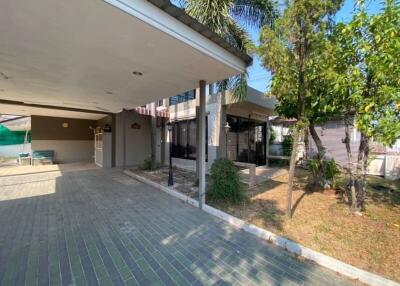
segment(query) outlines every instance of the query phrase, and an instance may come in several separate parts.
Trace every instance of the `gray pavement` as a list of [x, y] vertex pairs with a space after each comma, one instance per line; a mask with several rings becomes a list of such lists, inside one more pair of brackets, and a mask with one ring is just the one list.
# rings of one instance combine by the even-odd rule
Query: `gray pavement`
[[322, 267], [298, 260], [282, 250], [245, 232], [235, 229], [224, 222], [161, 192], [127, 177], [119, 170], [106, 170], [99, 169], [74, 172], [50, 172], [35, 174], [0, 177], [0, 285], [284, 285], [351, 285], [350, 281]]

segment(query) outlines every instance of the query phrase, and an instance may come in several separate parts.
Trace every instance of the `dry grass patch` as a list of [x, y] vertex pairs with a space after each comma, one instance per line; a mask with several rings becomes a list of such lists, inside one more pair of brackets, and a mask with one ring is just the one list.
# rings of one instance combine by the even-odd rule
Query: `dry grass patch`
[[400, 281], [400, 181], [391, 182], [378, 177], [369, 177], [368, 197], [365, 210], [362, 216], [354, 215], [350, 212], [348, 206], [334, 190], [310, 193], [304, 191], [309, 175], [305, 170], [300, 169], [296, 171], [296, 182], [293, 194], [293, 205], [294, 213], [291, 221], [285, 217], [287, 182], [287, 175], [280, 176], [247, 191], [248, 199], [240, 204], [231, 204], [212, 201], [208, 203], [246, 221], [288, 238], [308, 247], [360, 268], [382, 275], [390, 279]]

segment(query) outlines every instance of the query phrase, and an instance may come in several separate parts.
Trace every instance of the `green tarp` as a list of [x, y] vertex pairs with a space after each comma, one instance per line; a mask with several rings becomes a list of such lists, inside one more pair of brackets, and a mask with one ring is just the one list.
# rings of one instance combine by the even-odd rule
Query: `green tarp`
[[[7, 128], [1, 124], [0, 125], [0, 145], [11, 145], [22, 144], [24, 143], [25, 135], [25, 131], [12, 131]], [[28, 136], [28, 142], [31, 142], [30, 133], [29, 131]]]

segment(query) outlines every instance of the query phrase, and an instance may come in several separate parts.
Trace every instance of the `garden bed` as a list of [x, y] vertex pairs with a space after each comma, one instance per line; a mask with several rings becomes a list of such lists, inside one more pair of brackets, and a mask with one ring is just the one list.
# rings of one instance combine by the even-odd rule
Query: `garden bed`
[[321, 192], [308, 193], [304, 191], [309, 175], [307, 171], [297, 168], [295, 190], [293, 194], [293, 205], [294, 213], [291, 221], [285, 217], [287, 189], [287, 175], [283, 175], [267, 181], [251, 189], [246, 189], [247, 198], [243, 203], [234, 204], [212, 200], [209, 195], [206, 203], [232, 215], [282, 236], [286, 237], [305, 246], [365, 270], [379, 274], [393, 280], [400, 281], [400, 181], [393, 182], [377, 177], [369, 176], [368, 197], [365, 211], [361, 216], [350, 213], [348, 205], [342, 202], [341, 197], [333, 190], [328, 190]]

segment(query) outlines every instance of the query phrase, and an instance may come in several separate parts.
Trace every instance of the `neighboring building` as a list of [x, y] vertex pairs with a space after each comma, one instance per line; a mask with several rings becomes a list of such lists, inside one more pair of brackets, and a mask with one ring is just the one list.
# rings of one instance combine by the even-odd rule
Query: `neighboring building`
[[[370, 142], [370, 155], [369, 174], [384, 176], [388, 178], [400, 178], [400, 138], [393, 146], [389, 147], [378, 143], [374, 141]], [[343, 120], [338, 119], [331, 120], [324, 124], [315, 127], [317, 133], [323, 145], [326, 149], [326, 154], [328, 158], [334, 158], [339, 165], [346, 168], [348, 164], [346, 148], [344, 143], [345, 131], [345, 126]], [[297, 121], [286, 119], [276, 118], [271, 121], [275, 136], [275, 142], [271, 146], [271, 153], [276, 153], [280, 156], [282, 151], [280, 147], [284, 137], [290, 135], [290, 127]], [[354, 126], [350, 126], [351, 148], [353, 154], [353, 158], [357, 158], [360, 141], [360, 132]], [[312, 157], [317, 154], [317, 147], [310, 134], [309, 136], [308, 155]], [[304, 145], [304, 140], [300, 145], [299, 158], [304, 157], [306, 151]]]

